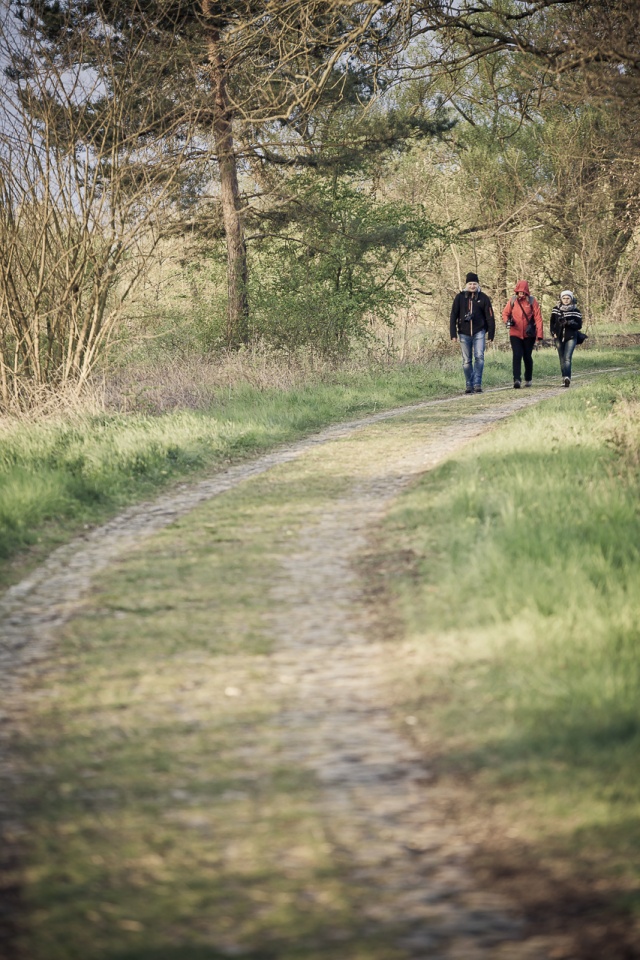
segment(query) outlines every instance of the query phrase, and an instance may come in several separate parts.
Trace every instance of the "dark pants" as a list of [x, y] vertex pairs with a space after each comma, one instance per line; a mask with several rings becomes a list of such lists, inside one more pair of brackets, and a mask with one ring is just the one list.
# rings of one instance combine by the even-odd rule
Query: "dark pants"
[[533, 364], [532, 353], [535, 342], [535, 338], [529, 338], [521, 339], [515, 336], [510, 336], [513, 365], [513, 377], [514, 381], [521, 381], [521, 367], [523, 358], [524, 360], [525, 381], [532, 381]]
[[564, 342], [558, 342], [557, 346], [560, 362], [562, 377], [571, 379], [572, 356], [576, 345], [576, 338], [573, 338]]

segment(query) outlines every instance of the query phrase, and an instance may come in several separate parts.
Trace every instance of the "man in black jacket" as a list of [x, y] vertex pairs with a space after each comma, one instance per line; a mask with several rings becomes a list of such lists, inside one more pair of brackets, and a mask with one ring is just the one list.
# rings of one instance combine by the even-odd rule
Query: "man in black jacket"
[[482, 378], [484, 363], [485, 341], [493, 342], [495, 332], [495, 320], [490, 298], [481, 291], [478, 276], [471, 272], [466, 275], [466, 287], [454, 298], [450, 318], [450, 330], [451, 340], [460, 340], [466, 385], [465, 394], [482, 393]]

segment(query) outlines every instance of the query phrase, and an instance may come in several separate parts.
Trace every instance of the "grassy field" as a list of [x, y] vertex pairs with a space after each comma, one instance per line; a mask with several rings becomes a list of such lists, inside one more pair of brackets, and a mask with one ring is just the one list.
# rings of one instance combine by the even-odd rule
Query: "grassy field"
[[[576, 896], [602, 897], [630, 928], [640, 921], [640, 689], [640, 385], [636, 375], [598, 380], [520, 415], [429, 474], [394, 505], [374, 557], [400, 621], [395, 634], [405, 638], [394, 655], [393, 697], [399, 723], [405, 723], [443, 778], [473, 797], [473, 808], [460, 813], [489, 865], [510, 850], [503, 881], [515, 889], [518, 879], [536, 895], [535, 869], [570, 884]], [[601, 956], [618, 956], [612, 945]]]
[[162, 415], [104, 413], [28, 423], [12, 421], [0, 425], [0, 584], [14, 580], [24, 568], [24, 559], [34, 562], [79, 528], [100, 522], [126, 505], [143, 499], [176, 481], [198, 476], [313, 432], [327, 424], [418, 399], [451, 393], [459, 389], [460, 376], [451, 360], [431, 369], [414, 367], [367, 372], [358, 375], [336, 374], [331, 382], [318, 382], [288, 390], [262, 390], [243, 384], [225, 392], [224, 399], [204, 410], [178, 410]]
[[[356, 449], [356, 471], [367, 445], [361, 436], [328, 457], [321, 447], [204, 505], [133, 551], [103, 575], [30, 690], [16, 749], [22, 759], [17, 798], [26, 828], [23, 953], [31, 960], [207, 960], [243, 954], [257, 960], [332, 960], [348, 942], [350, 960], [395, 960], [394, 947], [360, 919], [371, 892], [332, 851], [317, 801], [317, 784], [283, 758], [279, 718], [294, 695], [268, 657], [273, 644], [271, 588], [292, 541], [313, 508], [340, 496]], [[589, 883], [628, 926], [639, 901], [638, 751], [639, 489], [640, 392], [635, 373], [588, 380], [504, 424], [428, 475], [397, 502], [364, 565], [370, 596], [391, 601], [389, 702], [404, 733], [417, 739], [437, 776], [460, 797], [460, 831], [472, 831], [487, 872], [506, 846], [531, 889], [534, 870], [549, 871], [566, 883]], [[327, 385], [282, 398], [271, 423], [253, 395], [231, 438], [258, 435], [228, 452], [236, 457], [298, 434], [338, 416], [340, 403], [350, 415], [427, 395], [435, 372], [404, 370], [372, 383], [337, 385], [338, 402]], [[475, 398], [437, 408], [419, 429], [444, 428]], [[591, 354], [579, 356], [580, 368], [621, 365], [621, 356]], [[508, 357], [490, 358], [488, 384], [508, 381]], [[537, 373], [557, 377], [555, 356], [548, 351], [537, 358]], [[442, 371], [438, 393], [459, 388], [460, 371]], [[135, 494], [135, 478], [120, 470], [125, 485], [122, 499]], [[224, 461], [210, 452], [194, 465], [191, 471]], [[206, 425], [213, 413], [189, 414], [186, 421]], [[141, 446], [155, 422], [150, 418], [135, 440]], [[393, 436], [393, 423], [377, 434]]]
[[[412, 401], [459, 392], [462, 376], [456, 350], [450, 356], [423, 366], [399, 366], [358, 373], [335, 374], [327, 381], [287, 390], [257, 389], [246, 384], [227, 390], [219, 401], [203, 410], [178, 410], [155, 417], [138, 413], [59, 416], [36, 422], [0, 421], [0, 586], [13, 582], [54, 547], [84, 526], [97, 524], [126, 505], [149, 497], [177, 480], [209, 471], [320, 429], [323, 425]], [[590, 351], [580, 357], [580, 367], [585, 370], [634, 362], [630, 351]], [[485, 384], [489, 387], [509, 382], [509, 354], [492, 349], [487, 356]], [[536, 376], [557, 376], [557, 357], [549, 350], [536, 354]]]

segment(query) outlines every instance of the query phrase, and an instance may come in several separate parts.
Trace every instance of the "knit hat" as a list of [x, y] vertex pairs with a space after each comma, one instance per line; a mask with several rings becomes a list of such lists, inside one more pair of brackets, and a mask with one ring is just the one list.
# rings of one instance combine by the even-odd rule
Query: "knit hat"
[[569, 290], [563, 290], [560, 295], [561, 299], [566, 296], [570, 297], [572, 300], [576, 300], [575, 299], [573, 292]]
[[470, 282], [474, 282], [478, 283], [479, 279], [477, 274], [472, 272], [468, 272], [470, 273], [467, 273], [465, 282], [467, 283]]

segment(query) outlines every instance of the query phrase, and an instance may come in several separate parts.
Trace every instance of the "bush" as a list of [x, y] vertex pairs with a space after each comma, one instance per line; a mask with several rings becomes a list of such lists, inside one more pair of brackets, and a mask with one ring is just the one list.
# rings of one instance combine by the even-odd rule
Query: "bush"
[[326, 178], [296, 180], [294, 211], [286, 223], [268, 236], [265, 231], [253, 259], [250, 284], [251, 334], [278, 349], [290, 350], [304, 345], [326, 356], [346, 355], [354, 341], [364, 341], [372, 336], [371, 317], [390, 325], [397, 307], [409, 299], [410, 285], [404, 266], [409, 255], [421, 249], [440, 232], [409, 204], [381, 202], [365, 192], [361, 186]]

